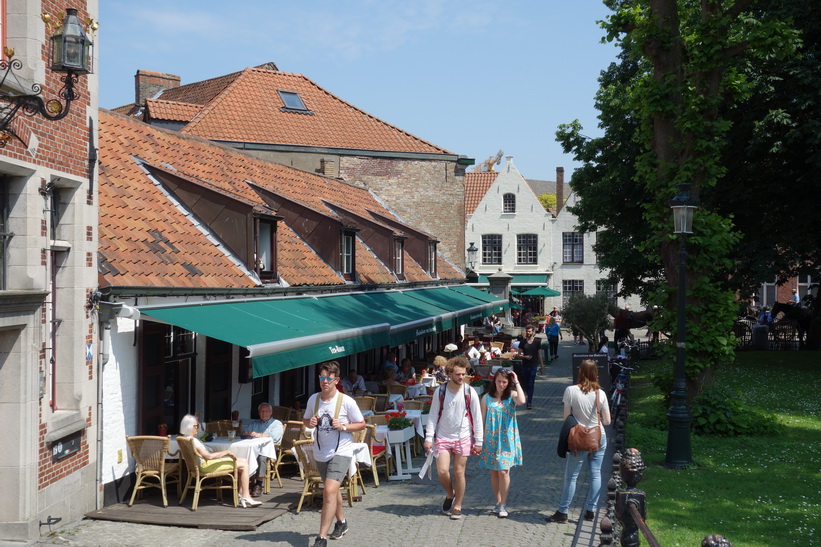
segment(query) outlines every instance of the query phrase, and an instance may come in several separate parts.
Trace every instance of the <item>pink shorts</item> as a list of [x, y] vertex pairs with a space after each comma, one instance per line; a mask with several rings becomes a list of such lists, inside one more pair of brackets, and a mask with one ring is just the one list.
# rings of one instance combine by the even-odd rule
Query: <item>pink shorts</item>
[[471, 437], [468, 436], [457, 441], [442, 440], [436, 439], [434, 446], [434, 454], [438, 454], [442, 452], [448, 452], [462, 456], [470, 456], [472, 447], [471, 442]]

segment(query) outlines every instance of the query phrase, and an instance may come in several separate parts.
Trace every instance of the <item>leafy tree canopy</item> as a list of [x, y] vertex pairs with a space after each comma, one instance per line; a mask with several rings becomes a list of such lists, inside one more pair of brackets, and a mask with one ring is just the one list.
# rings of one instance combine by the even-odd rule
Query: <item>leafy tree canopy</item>
[[555, 209], [557, 204], [557, 197], [555, 193], [545, 193], [537, 196], [538, 199], [542, 206], [547, 210]]

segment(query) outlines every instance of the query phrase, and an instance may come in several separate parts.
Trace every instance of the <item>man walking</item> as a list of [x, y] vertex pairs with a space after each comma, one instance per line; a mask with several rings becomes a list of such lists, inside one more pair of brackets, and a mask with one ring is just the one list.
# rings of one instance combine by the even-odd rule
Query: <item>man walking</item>
[[[335, 360], [320, 365], [319, 374], [320, 391], [309, 398], [306, 407], [305, 427], [314, 429], [314, 458], [324, 486], [320, 528], [314, 547], [326, 547], [328, 538], [339, 539], [348, 531], [348, 525], [343, 514], [343, 502], [340, 486], [351, 465], [353, 453], [351, 433], [363, 430], [366, 424], [356, 402], [350, 397], [339, 392], [336, 387], [339, 377], [339, 365]], [[337, 521], [329, 537], [328, 533], [334, 515]]]
[[[436, 460], [437, 474], [446, 494], [442, 509], [453, 521], [462, 518], [462, 504], [466, 487], [465, 470], [468, 456], [480, 454], [483, 441], [483, 422], [478, 395], [472, 387], [464, 382], [468, 365], [465, 357], [454, 357], [447, 361], [446, 372], [449, 378], [448, 382], [439, 386], [433, 395], [424, 444], [426, 453], [432, 450]], [[450, 464], [453, 459], [453, 480], [450, 474]]]
[[531, 324], [526, 327], [525, 332], [525, 337], [519, 344], [518, 350], [522, 361], [522, 371], [520, 379], [524, 387], [527, 397], [526, 409], [531, 409], [534, 393], [537, 368], [543, 369], [542, 352], [540, 351], [541, 343], [535, 336], [535, 327]]
[[[272, 406], [266, 402], [262, 402], [258, 407], [259, 420], [252, 421], [245, 433], [255, 438], [271, 438], [274, 444], [279, 443], [282, 438], [284, 429], [282, 423], [272, 417]], [[269, 458], [260, 454], [258, 457], [258, 467], [257, 476], [251, 492], [251, 497], [257, 497], [262, 495], [264, 478], [268, 471], [268, 462]]]

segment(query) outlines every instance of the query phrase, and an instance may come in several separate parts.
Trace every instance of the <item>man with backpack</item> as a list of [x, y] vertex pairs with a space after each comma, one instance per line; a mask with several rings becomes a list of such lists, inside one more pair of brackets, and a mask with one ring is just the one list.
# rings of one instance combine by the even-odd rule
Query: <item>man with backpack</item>
[[[468, 456], [481, 454], [483, 439], [483, 423], [479, 398], [475, 390], [465, 382], [468, 365], [467, 359], [463, 357], [454, 357], [447, 361], [446, 372], [449, 378], [448, 382], [439, 386], [433, 395], [424, 444], [426, 452], [433, 450], [436, 461], [437, 474], [446, 494], [441, 510], [456, 521], [462, 517], [461, 505], [464, 497], [466, 485], [465, 470]], [[453, 479], [451, 479], [450, 468], [451, 458], [453, 462]]]
[[[339, 365], [335, 360], [320, 364], [319, 375], [320, 391], [312, 395], [307, 401], [304, 423], [306, 427], [315, 429], [313, 450], [314, 458], [324, 486], [320, 531], [313, 547], [326, 547], [328, 538], [339, 539], [347, 532], [348, 526], [343, 513], [343, 502], [340, 486], [350, 467], [353, 455], [352, 432], [364, 430], [366, 424], [358, 406], [352, 398], [339, 392], [336, 387], [340, 371]], [[329, 537], [328, 533], [334, 515], [338, 519]]]

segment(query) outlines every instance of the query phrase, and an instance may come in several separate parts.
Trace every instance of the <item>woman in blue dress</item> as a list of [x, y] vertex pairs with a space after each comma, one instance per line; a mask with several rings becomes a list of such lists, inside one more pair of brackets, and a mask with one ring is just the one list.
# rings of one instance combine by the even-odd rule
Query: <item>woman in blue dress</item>
[[522, 452], [516, 416], [516, 405], [526, 404], [526, 394], [520, 386], [515, 372], [500, 368], [495, 374], [486, 394], [481, 400], [481, 407], [484, 419], [485, 429], [484, 443], [480, 457], [479, 466], [490, 469], [492, 486], [496, 500], [496, 504], [492, 512], [504, 519], [509, 515], [505, 506], [510, 484], [509, 472], [511, 467], [522, 464]]

